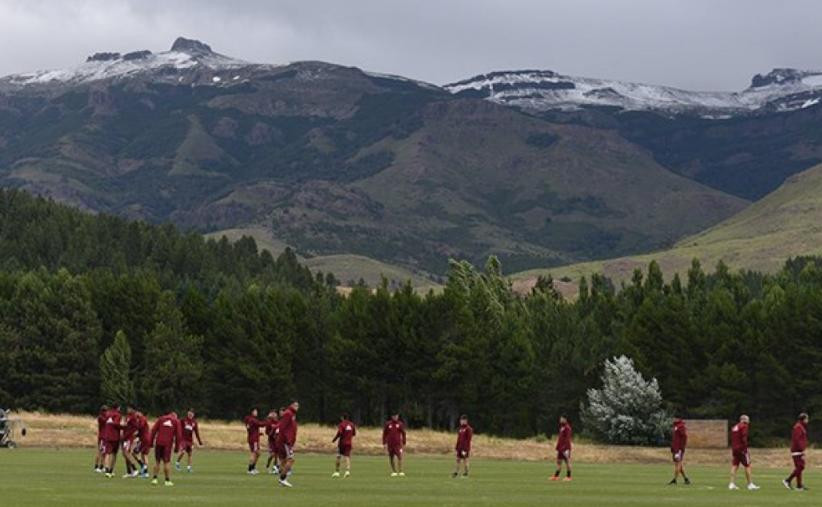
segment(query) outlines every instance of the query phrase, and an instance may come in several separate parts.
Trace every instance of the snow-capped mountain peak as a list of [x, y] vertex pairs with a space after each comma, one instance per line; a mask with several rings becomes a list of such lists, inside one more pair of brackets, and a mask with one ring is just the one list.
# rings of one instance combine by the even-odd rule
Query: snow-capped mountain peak
[[444, 86], [454, 94], [479, 98], [538, 112], [554, 110], [576, 110], [593, 107], [606, 107], [626, 111], [656, 111], [668, 114], [694, 114], [709, 118], [722, 118], [730, 115], [793, 110], [814, 106], [822, 95], [822, 72], [791, 69], [775, 69], [764, 75], [756, 74], [749, 88], [740, 92], [713, 92], [691, 91], [665, 86], [602, 79], [568, 76], [549, 70], [527, 70], [492, 72]]
[[174, 42], [169, 51], [154, 53], [148, 50], [135, 51], [123, 54], [115, 52], [102, 52], [91, 55], [83, 63], [66, 69], [38, 71], [8, 76], [0, 79], [0, 88], [7, 87], [13, 88], [74, 85], [80, 85], [105, 80], [115, 80], [145, 75], [164, 81], [200, 81], [218, 83], [224, 79], [214, 73], [223, 71], [259, 65], [222, 55], [213, 51], [210, 46], [200, 41], [179, 37]]

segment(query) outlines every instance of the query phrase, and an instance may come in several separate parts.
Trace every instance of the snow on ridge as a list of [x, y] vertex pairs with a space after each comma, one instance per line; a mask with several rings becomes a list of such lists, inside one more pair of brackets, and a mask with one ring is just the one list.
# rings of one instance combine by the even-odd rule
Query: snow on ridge
[[[767, 75], [754, 78], [768, 81], [763, 85], [754, 85], [741, 92], [720, 92], [690, 91], [672, 87], [602, 79], [567, 76], [551, 71], [532, 70], [488, 73], [444, 86], [445, 89], [455, 94], [466, 93], [492, 101], [538, 111], [557, 110], [575, 110], [587, 106], [608, 106], [627, 111], [654, 110], [677, 113], [686, 112], [698, 113], [707, 118], [724, 118], [730, 113], [752, 112], [776, 101], [781, 101], [776, 110], [792, 110], [801, 108], [808, 98], [804, 97], [800, 103], [790, 98], [795, 95], [806, 95], [810, 93], [822, 93], [822, 72], [776, 69]], [[791, 79], [778, 78], [789, 71]]]

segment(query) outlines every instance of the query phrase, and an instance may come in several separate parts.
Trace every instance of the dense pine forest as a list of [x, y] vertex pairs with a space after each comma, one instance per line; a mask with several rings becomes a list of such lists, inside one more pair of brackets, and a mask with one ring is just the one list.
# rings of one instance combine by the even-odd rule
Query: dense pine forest
[[[671, 412], [689, 417], [735, 418], [742, 410], [752, 415], [754, 440], [761, 444], [786, 436], [788, 425], [799, 410], [822, 411], [822, 258], [789, 259], [780, 273], [732, 272], [722, 264], [708, 272], [695, 260], [687, 276], [666, 281], [655, 262], [621, 288], [600, 275], [582, 281], [578, 299], [566, 301], [554, 289], [550, 279], [541, 279], [530, 295], [514, 294], [495, 257], [481, 269], [453, 260], [444, 291], [419, 295], [408, 285], [400, 289], [355, 287], [346, 297], [338, 294], [332, 274], [311, 274], [289, 249], [276, 259], [248, 238], [235, 242], [207, 240], [196, 234], [103, 215], [92, 215], [17, 191], [0, 191], [0, 406], [93, 414], [101, 402], [131, 402], [150, 412], [191, 407], [210, 417], [238, 418], [254, 405], [266, 410], [297, 397], [302, 403], [301, 419], [332, 423], [340, 410], [350, 411], [361, 424], [378, 424], [389, 411], [399, 409], [412, 426], [452, 427], [460, 413], [469, 413], [477, 431], [519, 437], [554, 431], [555, 417], [565, 412], [576, 422], [587, 389], [597, 387], [604, 360], [623, 353], [632, 358], [645, 377], [657, 377]], [[112, 392], [131, 399], [112, 400]]]

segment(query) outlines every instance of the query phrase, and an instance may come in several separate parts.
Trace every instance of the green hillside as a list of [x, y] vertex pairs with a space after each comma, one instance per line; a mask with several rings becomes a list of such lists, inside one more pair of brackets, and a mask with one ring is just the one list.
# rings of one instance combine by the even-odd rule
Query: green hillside
[[520, 284], [527, 284], [541, 274], [551, 273], [555, 278], [568, 277], [575, 280], [584, 275], [599, 272], [617, 281], [628, 279], [635, 268], [645, 268], [651, 260], [656, 260], [666, 274], [686, 271], [693, 259], [697, 258], [705, 265], [711, 267], [721, 260], [732, 268], [741, 268], [767, 272], [777, 271], [789, 257], [801, 255], [817, 255], [822, 253], [822, 164], [786, 179], [781, 187], [736, 215], [701, 233], [678, 242], [673, 248], [643, 255], [622, 257], [609, 260], [568, 265], [556, 268], [525, 271], [512, 277]]

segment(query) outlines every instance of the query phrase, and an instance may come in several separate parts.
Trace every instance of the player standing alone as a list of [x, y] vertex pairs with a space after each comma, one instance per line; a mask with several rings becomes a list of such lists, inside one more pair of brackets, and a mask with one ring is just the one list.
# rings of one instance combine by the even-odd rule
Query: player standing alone
[[691, 485], [690, 481], [684, 471], [684, 456], [687, 443], [687, 429], [685, 423], [681, 418], [674, 419], [672, 435], [671, 450], [674, 466], [674, 476], [668, 485], [676, 485], [679, 474], [682, 476], [686, 485]]
[[747, 490], [757, 490], [760, 488], [752, 482], [751, 462], [748, 445], [748, 440], [749, 424], [750, 420], [748, 416], [743, 414], [739, 417], [739, 422], [733, 427], [731, 432], [732, 456], [731, 479], [728, 487], [731, 491], [739, 489], [735, 483], [737, 471], [740, 464], [744, 467], [747, 481]]
[[805, 491], [802, 475], [805, 467], [805, 461], [804, 456], [808, 441], [807, 432], [807, 426], [809, 419], [808, 413], [801, 413], [798, 417], [797, 421], [793, 427], [791, 443], [791, 454], [794, 464], [794, 470], [787, 479], [783, 480], [783, 484], [787, 489], [792, 489], [791, 483], [795, 477], [797, 485], [796, 490]]
[[280, 419], [276, 444], [279, 452], [280, 464], [280, 474], [279, 483], [285, 487], [292, 487], [287, 479], [293, 466], [294, 460], [294, 448], [296, 443], [297, 429], [296, 415], [299, 408], [299, 403], [294, 400], [283, 413]]
[[180, 462], [184, 454], [187, 455], [187, 472], [192, 473], [192, 458], [194, 439], [195, 436], [199, 446], [202, 447], [203, 445], [199, 432], [199, 426], [192, 408], [187, 413], [186, 418], [182, 420], [181, 424], [182, 430], [182, 440], [181, 451], [176, 460], [175, 466], [178, 471], [181, 469]]
[[566, 469], [566, 476], [563, 481], [572, 481], [571, 459], [572, 437], [572, 428], [566, 416], [562, 415], [559, 419], [559, 432], [556, 446], [557, 456], [556, 462], [557, 466], [555, 473], [551, 478], [552, 481], [558, 481], [560, 476], [563, 462], [565, 463]]
[[348, 414], [343, 413], [340, 417], [340, 422], [336, 433], [331, 443], [338, 442], [338, 451], [335, 464], [335, 471], [332, 475], [332, 479], [340, 477], [340, 467], [343, 457], [346, 463], [346, 469], [344, 478], [350, 477], [351, 467], [351, 454], [353, 441], [353, 437], [356, 436], [356, 427], [352, 421], [350, 421]]
[[456, 465], [452, 477], [455, 478], [459, 476], [461, 465], [463, 469], [463, 477], [468, 477], [469, 473], [469, 462], [473, 433], [473, 429], [468, 423], [468, 419], [467, 415], [461, 415], [457, 441], [455, 448], [456, 454]]
[[182, 434], [180, 422], [175, 412], [170, 412], [158, 418], [152, 428], [149, 444], [154, 446], [155, 452], [155, 461], [152, 484], [158, 484], [158, 475], [160, 464], [162, 461], [164, 472], [165, 481], [164, 486], [174, 486], [170, 479], [170, 464], [172, 452], [177, 453], [182, 440]]
[[257, 462], [259, 458], [259, 450], [260, 428], [264, 426], [265, 422], [257, 419], [258, 412], [257, 408], [253, 408], [249, 415], [245, 416], [243, 421], [247, 431], [247, 438], [250, 454], [247, 474], [256, 475], [259, 473], [256, 468]]
[[384, 448], [387, 452], [392, 472], [390, 477], [406, 477], [403, 468], [403, 459], [404, 447], [406, 444], [406, 434], [404, 425], [399, 417], [399, 413], [394, 413], [391, 417], [385, 424], [382, 439]]

